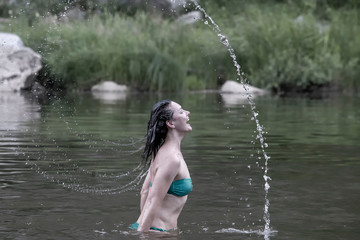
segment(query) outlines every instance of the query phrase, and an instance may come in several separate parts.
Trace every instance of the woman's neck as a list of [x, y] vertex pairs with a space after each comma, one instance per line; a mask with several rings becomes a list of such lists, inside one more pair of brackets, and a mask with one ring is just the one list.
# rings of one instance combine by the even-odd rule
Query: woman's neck
[[171, 146], [178, 149], [180, 152], [181, 144], [182, 140], [184, 136], [183, 135], [181, 136], [175, 132], [169, 131], [167, 135], [165, 140], [164, 145]]

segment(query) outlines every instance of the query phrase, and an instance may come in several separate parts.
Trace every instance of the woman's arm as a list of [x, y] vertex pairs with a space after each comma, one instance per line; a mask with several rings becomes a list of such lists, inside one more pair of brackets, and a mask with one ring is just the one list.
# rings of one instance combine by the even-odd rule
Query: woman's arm
[[150, 170], [149, 170], [143, 184], [140, 194], [141, 194], [140, 203], [140, 212], [142, 212], [143, 208], [147, 198], [149, 190], [150, 184]]
[[149, 231], [149, 230], [162, 202], [165, 197], [170, 186], [172, 182], [176, 176], [179, 170], [180, 164], [180, 160], [177, 156], [170, 157], [167, 155], [167, 159], [158, 159], [160, 163], [158, 168], [155, 174], [152, 184], [151, 191], [149, 191], [146, 201], [143, 207], [142, 217], [139, 222], [139, 226], [138, 231]]

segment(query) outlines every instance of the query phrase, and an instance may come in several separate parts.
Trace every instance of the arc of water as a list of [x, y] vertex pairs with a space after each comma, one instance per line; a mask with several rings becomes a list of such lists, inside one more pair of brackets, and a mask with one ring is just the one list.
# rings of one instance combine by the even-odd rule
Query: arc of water
[[[108, 188], [102, 189], [90, 186], [86, 184], [67, 183], [53, 176], [46, 171], [40, 167], [34, 162], [29, 160], [29, 159], [26, 161], [26, 165], [30, 165], [30, 167], [45, 178], [60, 185], [65, 188], [76, 191], [84, 193], [102, 194], [106, 194], [110, 195], [113, 194], [117, 194], [128, 191], [134, 188], [139, 185], [141, 181], [146, 175], [148, 171], [143, 169], [140, 172], [135, 178], [128, 183], [124, 185], [118, 187], [112, 188]], [[74, 182], [77, 178], [71, 178]]]
[[[97, 174], [96, 176], [101, 178], [108, 179], [119, 179], [123, 177], [125, 177], [137, 171], [142, 170], [143, 166], [141, 162], [135, 168], [124, 173], [116, 174]], [[66, 127], [70, 133], [78, 138], [83, 141], [89, 141], [83, 135], [78, 133], [78, 132], [73, 130], [69, 125], [69, 121], [67, 120], [66, 119], [63, 113], [57, 112], [59, 119], [63, 120], [63, 121], [66, 126]], [[117, 146], [121, 147], [125, 147], [134, 146], [139, 143], [144, 141], [145, 140], [141, 138], [141, 139], [131, 142], [133, 143], [124, 144], [118, 143], [111, 141], [103, 139], [94, 139], [95, 143], [99, 141], [99, 142], [103, 142]], [[137, 153], [143, 149], [143, 145], [135, 150], [129, 151], [114, 149], [116, 151], [123, 154], [129, 155]], [[77, 170], [81, 172], [86, 174], [93, 175], [93, 172], [77, 166]], [[79, 125], [78, 124], [74, 118], [73, 122], [74, 120], [75, 125]], [[55, 144], [57, 142], [51, 141], [50, 142]], [[48, 126], [47, 128], [48, 132], [50, 130]], [[39, 168], [37, 172], [41, 171]], [[94, 138], [92, 134], [90, 136]]]
[[[120, 143], [104, 139], [97, 139], [91, 134], [86, 134], [93, 139], [93, 141], [103, 142], [116, 146], [122, 147], [135, 146], [135, 145], [144, 141], [144, 138], [141, 138], [130, 143]], [[87, 139], [82, 135], [85, 135], [74, 130], [69, 126], [69, 119], [66, 119], [65, 115], [63, 113], [57, 112], [58, 115], [61, 120], [63, 120], [64, 123], [71, 134], [84, 141], [88, 141], [88, 139]], [[135, 153], [141, 150], [141, 148], [139, 148], [133, 151], [125, 151], [127, 152], [131, 153], [129, 154]], [[74, 125], [77, 126], [80, 124], [75, 120], [77, 119], [72, 119]]]
[[264, 216], [263, 218], [265, 222], [264, 230], [265, 238], [267, 239], [270, 232], [270, 217], [269, 208], [270, 202], [268, 198], [268, 192], [270, 187], [269, 180], [272, 180], [268, 175], [268, 162], [270, 158], [267, 154], [265, 150], [266, 145], [263, 135], [264, 131], [263, 130], [263, 126], [261, 126], [258, 118], [258, 114], [256, 111], [256, 106], [254, 102], [247, 86], [246, 87], [247, 79], [245, 76], [244, 72], [241, 71], [241, 66], [237, 62], [236, 56], [233, 49], [225, 35], [223, 35], [219, 27], [211, 17], [207, 13], [204, 8], [201, 7], [195, 0], [191, 0], [197, 9], [201, 11], [204, 15], [204, 17], [210, 21], [211, 25], [206, 21], [204, 23], [210, 26], [213, 26], [212, 30], [216, 32], [219, 38], [221, 43], [226, 46], [229, 52], [234, 64], [236, 68], [237, 76], [238, 76], [237, 80], [241, 82], [242, 85], [245, 90], [247, 99], [250, 105], [251, 109], [256, 125], [257, 137], [260, 142], [261, 150], [265, 160], [264, 167], [264, 173], [263, 177], [265, 182], [264, 185], [265, 195]]
[[[72, 176], [70, 178], [73, 183], [68, 183], [64, 181], [43, 169], [34, 161], [30, 160], [30, 156], [26, 156], [27, 160], [25, 165], [31, 166], [30, 167], [45, 178], [60, 185], [65, 188], [76, 191], [84, 193], [103, 194], [117, 194], [128, 191], [134, 188], [139, 185], [142, 179], [143, 179], [147, 172], [143, 165], [141, 163], [133, 169], [121, 174], [111, 175], [105, 174], [98, 174], [95, 176], [103, 179], [107, 179], [118, 180], [124, 177], [131, 175], [136, 172], [140, 171], [132, 180], [124, 185], [116, 187], [106, 188], [102, 189], [95, 186], [90, 186], [86, 184], [82, 184], [76, 177]], [[93, 172], [87, 170], [79, 167], [73, 164], [73, 165], [79, 169], [75, 169], [75, 171], [79, 170], [86, 174], [93, 175]], [[54, 140], [49, 142], [50, 145], [54, 144], [58, 148], [57, 142]], [[47, 126], [47, 131], [50, 131], [49, 126]], [[39, 153], [38, 160], [40, 160], [40, 151]], [[53, 164], [50, 164], [49, 167], [53, 166]], [[60, 118], [64, 120], [62, 115]], [[16, 149], [20, 149], [19, 145]], [[51, 162], [55, 163], [55, 159]], [[21, 152], [20, 150], [16, 152]], [[58, 173], [55, 174], [58, 175]]]

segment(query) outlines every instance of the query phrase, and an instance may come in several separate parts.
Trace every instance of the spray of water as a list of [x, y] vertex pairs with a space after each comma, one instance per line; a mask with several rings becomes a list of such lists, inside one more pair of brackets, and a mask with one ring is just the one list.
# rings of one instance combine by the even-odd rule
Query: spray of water
[[263, 126], [260, 123], [258, 117], [258, 113], [254, 102], [247, 86], [247, 79], [245, 75], [241, 70], [241, 67], [238, 63], [234, 51], [225, 35], [223, 35], [219, 27], [215, 22], [199, 4], [194, 0], [191, 1], [195, 5], [196, 9], [201, 11], [204, 15], [204, 23], [212, 28], [212, 30], [216, 32], [222, 44], [225, 45], [229, 52], [235, 66], [237, 75], [237, 81], [241, 81], [240, 82], [245, 90], [247, 99], [251, 108], [252, 114], [253, 115], [252, 119], [255, 120], [257, 133], [257, 138], [260, 142], [261, 151], [265, 160], [264, 167], [264, 173], [263, 177], [265, 182], [264, 187], [265, 193], [265, 197], [264, 214], [263, 218], [265, 222], [264, 231], [263, 231], [265, 239], [269, 239], [269, 236], [271, 232], [270, 227], [270, 217], [269, 208], [270, 202], [268, 198], [268, 194], [270, 186], [269, 182], [271, 179], [268, 175], [268, 162], [270, 158], [266, 153], [265, 149], [268, 145], [265, 143]]
[[[40, 174], [46, 179], [70, 190], [84, 193], [103, 194], [117, 194], [137, 188], [144, 177], [147, 171], [141, 163], [132, 169], [121, 173], [99, 173], [80, 167], [79, 163], [68, 155], [68, 146], [64, 145], [55, 138], [51, 126], [51, 121], [45, 113], [42, 119], [45, 130], [41, 135], [39, 132], [33, 131], [32, 142], [36, 143], [37, 151], [23, 156], [27, 159], [26, 164], [36, 172]], [[66, 117], [64, 111], [68, 110], [62, 106], [54, 108], [57, 116], [56, 121], [61, 120], [66, 127], [61, 129], [68, 130], [69, 136], [73, 137], [75, 141], [86, 145], [88, 149], [96, 155], [100, 152], [114, 151], [119, 156], [129, 156], [139, 153], [142, 149], [143, 138], [136, 140], [132, 139], [125, 142], [112, 141], [105, 139], [97, 138], [93, 135], [81, 132], [77, 129], [78, 123], [75, 116]], [[20, 146], [18, 146], [18, 153], [22, 152]], [[48, 151], [53, 152], [49, 157]], [[89, 181], [93, 183], [84, 184]], [[56, 100], [53, 105], [57, 105]], [[63, 106], [63, 101], [59, 103]]]
[[[23, 156], [27, 159], [26, 164], [27, 165], [36, 172], [40, 174], [46, 179], [70, 190], [85, 193], [90, 193], [103, 195], [104, 194], [110, 195], [122, 193], [134, 189], [138, 187], [141, 181], [147, 175], [147, 170], [140, 165], [139, 165], [133, 169], [121, 174], [96, 174], [93, 172], [80, 168], [76, 163], [72, 163], [71, 164], [71, 159], [67, 158], [65, 151], [64, 153], [59, 152], [59, 156], [66, 161], [63, 165], [61, 162], [63, 160], [57, 160], [52, 157], [52, 159], [47, 159], [46, 152], [42, 151], [39, 151], [38, 155], [30, 156], [31, 155]], [[96, 180], [98, 184], [84, 184], [84, 179], [80, 178], [82, 174], [85, 177], [90, 177], [92, 181]], [[127, 177], [126, 181], [130, 181], [124, 184], [120, 179]], [[116, 184], [115, 182], [120, 182], [120, 184]]]

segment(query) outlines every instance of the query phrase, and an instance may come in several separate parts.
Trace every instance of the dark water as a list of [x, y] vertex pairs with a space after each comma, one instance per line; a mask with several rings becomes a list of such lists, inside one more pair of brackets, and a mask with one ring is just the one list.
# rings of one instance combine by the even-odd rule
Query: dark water
[[[256, 139], [256, 126], [246, 101], [213, 93], [151, 96], [147, 95], [112, 96], [72, 95], [47, 101], [40, 104], [33, 98], [18, 94], [0, 94], [0, 239], [264, 239], [263, 235], [255, 233], [264, 229], [264, 159], [259, 152], [259, 145]], [[260, 121], [266, 132], [267, 152], [271, 157], [269, 164], [270, 186], [269, 193], [272, 235], [268, 239], [357, 239], [360, 235], [359, 199], [360, 181], [359, 143], [360, 137], [360, 99], [356, 97], [339, 97], [320, 100], [298, 99], [279, 99], [271, 97], [262, 97], [255, 99]], [[192, 176], [194, 188], [179, 220], [179, 231], [168, 235], [156, 234], [142, 235], [129, 231], [127, 226], [137, 219], [139, 212], [139, 184], [130, 189], [123, 187], [142, 173], [136, 169], [138, 165], [150, 108], [157, 100], [170, 97], [191, 112], [190, 119], [193, 130], [183, 141], [183, 152]]]

